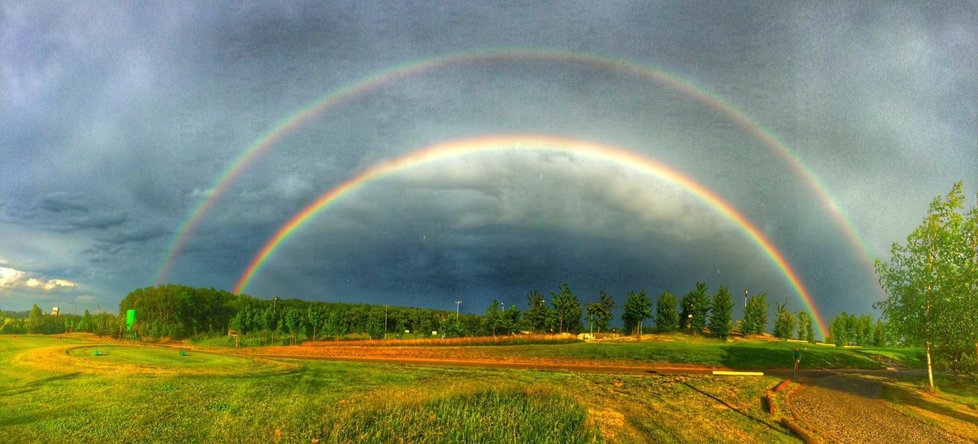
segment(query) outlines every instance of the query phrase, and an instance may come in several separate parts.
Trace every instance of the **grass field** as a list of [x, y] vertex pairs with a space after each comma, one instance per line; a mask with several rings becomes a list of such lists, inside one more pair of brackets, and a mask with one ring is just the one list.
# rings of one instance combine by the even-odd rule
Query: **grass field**
[[[317, 361], [260, 360], [195, 352], [183, 357], [174, 349], [97, 342], [80, 337], [0, 336], [0, 428], [2, 441], [28, 442], [497, 442], [798, 442], [762, 407], [761, 394], [781, 381], [771, 377], [743, 377], [620, 375], [488, 369], [462, 369]], [[577, 347], [569, 343], [552, 347]], [[94, 356], [95, 349], [107, 354]]]

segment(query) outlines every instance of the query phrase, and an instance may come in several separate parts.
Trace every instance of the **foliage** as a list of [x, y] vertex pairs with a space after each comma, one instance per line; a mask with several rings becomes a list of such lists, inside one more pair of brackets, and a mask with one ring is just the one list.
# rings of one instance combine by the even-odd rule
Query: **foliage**
[[487, 308], [484, 315], [483, 320], [486, 329], [491, 331], [492, 336], [496, 336], [497, 328], [500, 329], [503, 327], [503, 316], [500, 310], [500, 304], [497, 299], [493, 299], [492, 303]]
[[532, 332], [539, 333], [545, 333], [548, 329], [549, 310], [544, 299], [543, 295], [536, 290], [532, 290], [528, 295], [528, 306], [526, 316], [527, 321]]
[[669, 332], [676, 331], [679, 327], [679, 314], [677, 310], [677, 306], [678, 302], [675, 296], [668, 292], [664, 292], [658, 299], [656, 307], [656, 319], [655, 319], [657, 330], [661, 332]]
[[893, 243], [889, 262], [876, 261], [876, 268], [882, 286], [887, 292], [888, 298], [875, 305], [882, 310], [887, 322], [903, 341], [913, 344], [923, 344], [928, 357], [932, 356], [937, 365], [958, 372], [968, 371], [978, 373], [978, 275], [978, 206], [965, 213], [963, 184], [958, 181], [944, 198], [938, 196], [931, 203], [927, 214], [922, 223], [907, 238], [905, 244]]
[[790, 339], [794, 333], [796, 323], [796, 319], [793, 313], [789, 311], [784, 303], [780, 303], [777, 308], [774, 329], [773, 333], [775, 337], [783, 339]]
[[569, 332], [575, 333], [581, 331], [581, 317], [582, 313], [580, 304], [576, 295], [575, 296], [566, 282], [562, 283], [558, 291], [551, 291], [552, 302], [552, 306], [558, 333]]
[[613, 310], [615, 306], [613, 298], [604, 291], [602, 289], [599, 293], [599, 299], [596, 303], [587, 304], [585, 317], [589, 325], [597, 327], [598, 332], [606, 331], [610, 322], [613, 317]]
[[726, 286], [721, 285], [717, 293], [715, 293], [710, 311], [709, 329], [713, 336], [721, 339], [725, 339], [729, 336], [731, 325], [732, 316], [733, 300]]
[[744, 318], [742, 324], [742, 331], [745, 335], [754, 334], [760, 334], [766, 331], [768, 311], [768, 306], [766, 300], [766, 294], [763, 293], [749, 297], [744, 312]]
[[815, 343], [813, 323], [813, 320], [807, 311], [800, 311], [797, 315], [798, 326], [797, 335], [797, 339], [801, 340], [805, 340], [810, 343]]
[[708, 321], [707, 317], [711, 306], [709, 298], [707, 294], [708, 289], [705, 283], [701, 282], [697, 282], [694, 289], [684, 296], [681, 303], [682, 311], [680, 318], [681, 322], [694, 333], [701, 333], [705, 327]]
[[624, 306], [624, 311], [622, 315], [622, 319], [624, 323], [624, 331], [627, 333], [641, 334], [643, 321], [651, 317], [651, 303], [644, 290], [640, 292], [628, 292]]

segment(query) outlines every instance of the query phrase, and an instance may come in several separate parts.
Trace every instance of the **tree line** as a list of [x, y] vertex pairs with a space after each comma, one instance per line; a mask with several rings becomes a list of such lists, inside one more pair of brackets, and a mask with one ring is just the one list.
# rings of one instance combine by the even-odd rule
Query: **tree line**
[[110, 313], [101, 312], [93, 315], [86, 309], [83, 315], [69, 314], [52, 315], [43, 312], [35, 303], [28, 312], [14, 312], [4, 311], [0, 317], [0, 334], [58, 334], [74, 332], [85, 332], [94, 333], [100, 336], [109, 336], [118, 337], [120, 334], [118, 317]]

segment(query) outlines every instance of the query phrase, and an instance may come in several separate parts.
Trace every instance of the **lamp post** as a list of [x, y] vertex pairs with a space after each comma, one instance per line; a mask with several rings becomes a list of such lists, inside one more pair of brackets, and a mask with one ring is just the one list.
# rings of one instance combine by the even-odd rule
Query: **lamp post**
[[688, 316], [688, 327], [692, 333], [692, 320], [693, 316], [692, 313], [689, 313]]

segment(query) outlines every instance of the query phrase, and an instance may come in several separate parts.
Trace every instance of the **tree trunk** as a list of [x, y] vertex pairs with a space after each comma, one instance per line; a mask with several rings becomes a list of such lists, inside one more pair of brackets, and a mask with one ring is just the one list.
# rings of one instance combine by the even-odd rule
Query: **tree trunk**
[[930, 341], [926, 341], [925, 345], [926, 353], [927, 365], [929, 384], [930, 389], [932, 392], [935, 391], [933, 376], [931, 356], [931, 348]]

